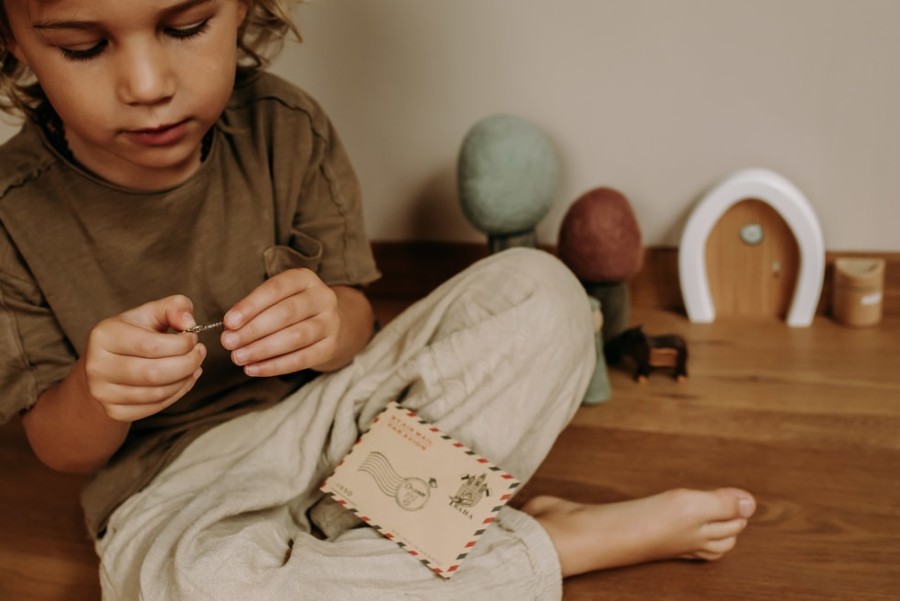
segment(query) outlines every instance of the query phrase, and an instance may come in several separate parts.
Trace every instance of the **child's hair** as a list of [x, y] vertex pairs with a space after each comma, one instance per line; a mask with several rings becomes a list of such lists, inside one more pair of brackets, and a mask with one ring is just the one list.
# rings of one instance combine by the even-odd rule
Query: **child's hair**
[[[303, 0], [246, 0], [249, 8], [247, 16], [238, 34], [238, 68], [251, 71], [263, 69], [278, 52], [284, 39], [292, 33], [299, 42], [300, 34], [290, 14], [290, 5]], [[8, 48], [12, 35], [4, 0], [0, 0], [0, 111], [33, 117], [46, 98], [33, 73], [24, 65], [19, 62]]]

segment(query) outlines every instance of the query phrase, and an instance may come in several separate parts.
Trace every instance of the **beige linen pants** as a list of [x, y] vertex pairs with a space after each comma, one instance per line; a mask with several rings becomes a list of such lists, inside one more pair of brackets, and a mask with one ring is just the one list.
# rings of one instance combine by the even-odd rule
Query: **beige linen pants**
[[[348, 367], [313, 381], [271, 409], [242, 416], [205, 433], [145, 489], [129, 499], [112, 515], [106, 536], [97, 543], [104, 599], [185, 600], [436, 600], [547, 601], [561, 598], [561, 579], [558, 559], [549, 537], [533, 518], [511, 508], [504, 508], [457, 573], [446, 582], [371, 528], [341, 526], [347, 513], [323, 501], [319, 486], [374, 418], [391, 399], [399, 401], [524, 482], [530, 478], [580, 404], [596, 362], [589, 302], [579, 282], [555, 257], [537, 250], [513, 249], [489, 257], [460, 274], [392, 321]], [[330, 538], [324, 541], [310, 534], [310, 512]]]

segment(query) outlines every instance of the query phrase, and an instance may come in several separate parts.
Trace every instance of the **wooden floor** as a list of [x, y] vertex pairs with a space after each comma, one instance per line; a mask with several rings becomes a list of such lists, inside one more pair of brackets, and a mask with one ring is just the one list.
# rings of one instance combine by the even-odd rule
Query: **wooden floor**
[[[642, 496], [678, 486], [704, 488], [735, 484], [755, 492], [761, 507], [734, 552], [716, 564], [668, 562], [595, 573], [565, 582], [565, 600], [856, 601], [900, 599], [900, 318], [887, 318], [877, 329], [851, 330], [819, 317], [811, 328], [791, 329], [780, 322], [689, 324], [681, 314], [637, 310], [631, 318], [652, 334], [676, 332], [688, 339], [690, 378], [679, 385], [660, 370], [643, 384], [634, 383], [624, 366], [611, 369], [614, 397], [605, 404], [581, 409], [535, 478], [522, 491], [519, 502], [536, 493], [551, 493], [591, 502], [606, 502]], [[17, 422], [0, 428], [0, 600], [86, 600], [99, 598], [94, 554], [83, 533], [76, 495], [82, 479], [47, 472], [31, 456]], [[383, 302], [376, 309], [388, 320], [403, 304]]]

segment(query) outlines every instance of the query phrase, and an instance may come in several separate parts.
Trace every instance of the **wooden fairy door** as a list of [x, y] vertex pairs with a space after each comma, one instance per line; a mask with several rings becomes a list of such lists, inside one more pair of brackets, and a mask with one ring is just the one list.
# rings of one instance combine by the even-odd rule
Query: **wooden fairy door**
[[778, 212], [767, 203], [752, 198], [738, 202], [725, 212], [712, 230], [707, 240], [705, 256], [710, 292], [718, 317], [747, 319], [782, 318], [786, 316], [794, 294], [799, 266], [799, 248], [792, 231]]

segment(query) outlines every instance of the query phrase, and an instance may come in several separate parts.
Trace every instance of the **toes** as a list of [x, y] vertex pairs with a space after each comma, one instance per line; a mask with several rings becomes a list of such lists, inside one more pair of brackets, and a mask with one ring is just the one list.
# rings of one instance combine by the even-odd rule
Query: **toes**
[[722, 539], [710, 541], [703, 548], [701, 552], [719, 556], [720, 557], [734, 548], [737, 541], [737, 537], [728, 537]]
[[757, 505], [755, 499], [748, 494], [748, 496], [740, 497], [738, 501], [738, 512], [741, 517], [747, 519], [751, 517], [755, 513]]
[[737, 536], [747, 525], [747, 520], [743, 518], [731, 520], [712, 522], [702, 525], [701, 533], [707, 540], [717, 540], [729, 537]]
[[715, 553], [702, 551], [698, 551], [692, 555], [689, 559], [709, 561], [715, 561], [721, 559], [724, 555], [720, 553]]
[[737, 541], [736, 537], [727, 537], [722, 539], [710, 541], [700, 549], [686, 556], [682, 557], [686, 559], [697, 559], [707, 561], [714, 561], [720, 559], [735, 547]]
[[748, 492], [744, 490], [736, 488], [723, 488], [715, 491], [715, 494], [721, 503], [718, 514], [718, 520], [727, 520], [740, 517], [746, 519], [751, 517], [754, 513], [756, 509], [756, 502], [753, 496]]
[[700, 491], [684, 489], [675, 489], [664, 494], [670, 495], [670, 502], [676, 507], [680, 507], [684, 517], [699, 526], [704, 523], [729, 521], [737, 519], [746, 519], [752, 516], [756, 508], [756, 502], [751, 494], [741, 489], [733, 488], [722, 488], [711, 491]]

